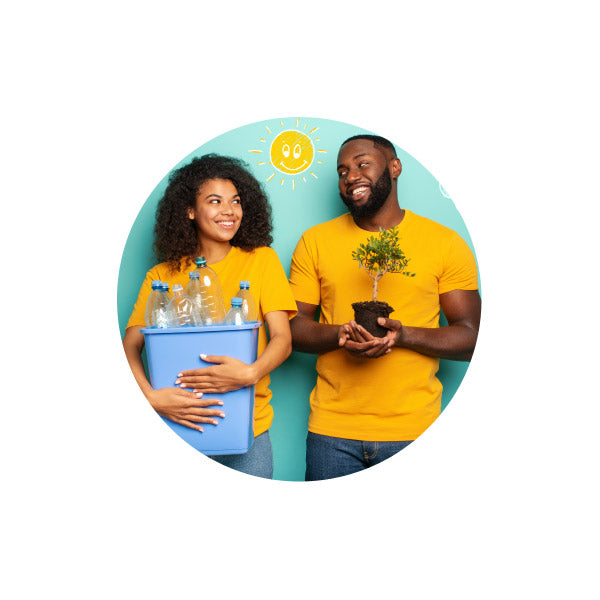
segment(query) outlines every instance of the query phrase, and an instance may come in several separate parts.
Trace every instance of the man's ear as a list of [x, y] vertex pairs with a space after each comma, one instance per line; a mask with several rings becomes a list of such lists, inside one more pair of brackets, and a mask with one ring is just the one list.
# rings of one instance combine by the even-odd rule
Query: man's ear
[[390, 162], [390, 171], [391, 175], [394, 180], [398, 178], [400, 175], [402, 171], [402, 165], [399, 158], [393, 158]]

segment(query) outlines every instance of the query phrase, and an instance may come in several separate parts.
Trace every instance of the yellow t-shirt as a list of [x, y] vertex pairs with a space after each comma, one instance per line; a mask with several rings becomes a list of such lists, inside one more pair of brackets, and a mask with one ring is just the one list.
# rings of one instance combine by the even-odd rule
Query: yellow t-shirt
[[[417, 438], [440, 415], [442, 386], [436, 376], [440, 361], [410, 350], [394, 347], [390, 353], [376, 359], [363, 359], [352, 356], [342, 349], [324, 353], [317, 360], [317, 383], [310, 396], [311, 407], [309, 430], [317, 434], [368, 441], [408, 441]], [[399, 226], [400, 246], [409, 260], [407, 270], [416, 273], [415, 277], [408, 277], [399, 273], [386, 273], [379, 282], [378, 300], [386, 302], [396, 309], [389, 318], [400, 320], [406, 326], [435, 328], [439, 326], [440, 306], [439, 295], [452, 290], [478, 290], [476, 262], [468, 246], [457, 233], [437, 223], [406, 210], [405, 215]], [[294, 252], [290, 275], [290, 283], [295, 300], [321, 306], [320, 323], [340, 325], [354, 319], [352, 302], [372, 300], [372, 280], [352, 257], [352, 251], [374, 234], [359, 228], [348, 213], [328, 222], [313, 227], [304, 233]]]
[[[233, 246], [224, 259], [209, 265], [217, 274], [222, 285], [226, 308], [230, 308], [230, 301], [239, 289], [239, 282], [247, 279], [250, 283], [250, 290], [256, 302], [258, 313], [258, 319], [264, 322], [264, 316], [269, 312], [282, 310], [288, 312], [290, 319], [297, 313], [297, 306], [292, 294], [283, 268], [274, 250], [268, 247], [260, 247], [248, 252]], [[149, 270], [142, 285], [127, 327], [136, 326], [145, 326], [145, 310], [147, 299], [151, 291], [151, 282], [156, 279], [169, 283], [171, 289], [174, 284], [180, 284], [186, 287], [189, 280], [189, 272], [196, 268], [194, 263], [186, 267], [182, 259], [182, 267], [175, 273], [171, 271], [167, 263], [162, 263]], [[273, 410], [270, 404], [272, 393], [269, 388], [270, 376], [266, 375], [255, 385], [254, 435], [257, 436], [269, 429], [273, 418]], [[264, 325], [259, 328], [258, 345], [258, 357], [268, 344], [266, 329]]]

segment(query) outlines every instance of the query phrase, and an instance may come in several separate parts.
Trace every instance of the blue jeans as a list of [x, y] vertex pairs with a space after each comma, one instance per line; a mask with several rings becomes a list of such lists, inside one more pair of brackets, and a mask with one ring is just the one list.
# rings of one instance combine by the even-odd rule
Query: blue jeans
[[243, 454], [225, 455], [216, 455], [210, 456], [211, 459], [232, 469], [248, 474], [264, 478], [272, 479], [273, 475], [273, 458], [272, 447], [268, 430], [255, 438], [252, 446], [248, 452]]
[[307, 438], [306, 461], [306, 481], [314, 481], [335, 478], [358, 472], [386, 460], [410, 444], [412, 440], [408, 441], [364, 441], [333, 437], [313, 433], [309, 431]]

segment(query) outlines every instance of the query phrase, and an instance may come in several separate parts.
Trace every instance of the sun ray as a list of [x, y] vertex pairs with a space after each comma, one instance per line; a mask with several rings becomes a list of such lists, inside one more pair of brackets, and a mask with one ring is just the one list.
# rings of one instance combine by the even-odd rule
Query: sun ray
[[260, 141], [264, 143], [266, 140], [264, 138], [260, 138]]
[[299, 121], [299, 117], [296, 121], [295, 127], [298, 127]]
[[265, 181], [269, 182], [275, 175], [275, 173], [272, 173], [270, 177]]
[[282, 177], [281, 181], [281, 185], [283, 185], [285, 178], [286, 177]]
[[249, 152], [254, 153], [261, 153], [264, 151], [260, 150], [249, 150]]
[[318, 177], [314, 172], [310, 171], [310, 173], [313, 177], [318, 178]]
[[317, 152], [326, 153], [327, 153], [327, 150], [323, 149], [318, 149]]
[[292, 179], [292, 190], [295, 190], [295, 179]]
[[302, 178], [305, 183], [306, 181], [306, 179], [304, 175]]
[[266, 130], [270, 133], [268, 134], [271, 134], [271, 131], [268, 126], [265, 126]]
[[318, 127], [316, 127], [312, 129], [309, 133], [312, 133], [318, 129]]
[[[263, 165], [267, 163], [264, 161], [260, 162], [258, 162], [257, 165]], [[321, 162], [323, 161], [319, 161], [317, 162]]]
[[282, 121], [280, 121], [280, 122], [281, 127], [285, 126], [284, 125]]

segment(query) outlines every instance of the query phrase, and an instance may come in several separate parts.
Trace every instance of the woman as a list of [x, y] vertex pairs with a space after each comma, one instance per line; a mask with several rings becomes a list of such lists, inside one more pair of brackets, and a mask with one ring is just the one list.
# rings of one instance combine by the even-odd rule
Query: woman
[[[269, 373], [283, 362], [291, 353], [291, 338], [289, 321], [296, 313], [296, 304], [289, 288], [285, 273], [275, 252], [269, 246], [272, 241], [272, 228], [268, 201], [258, 182], [236, 159], [211, 154], [194, 159], [187, 165], [173, 172], [166, 190], [157, 208], [154, 249], [160, 263], [151, 269], [147, 274], [126, 329], [123, 344], [131, 369], [142, 391], [152, 406], [160, 415], [185, 426], [201, 431], [203, 422], [215, 425], [225, 416], [221, 408], [208, 408], [223, 404], [204, 396], [255, 385], [254, 429], [255, 441], [247, 454], [214, 456], [214, 460], [243, 472], [272, 479], [273, 467], [272, 450], [268, 432], [274, 414], [270, 404]], [[230, 357], [207, 357], [205, 361], [216, 363], [208, 368], [184, 371], [175, 383], [180, 387], [153, 389], [146, 376], [141, 358], [145, 308], [153, 279], [186, 286], [195, 256], [204, 256], [221, 281], [226, 303], [235, 295], [241, 280], [249, 280], [259, 313], [258, 318], [268, 325], [269, 340], [263, 324], [259, 331], [257, 360], [249, 365]]]

